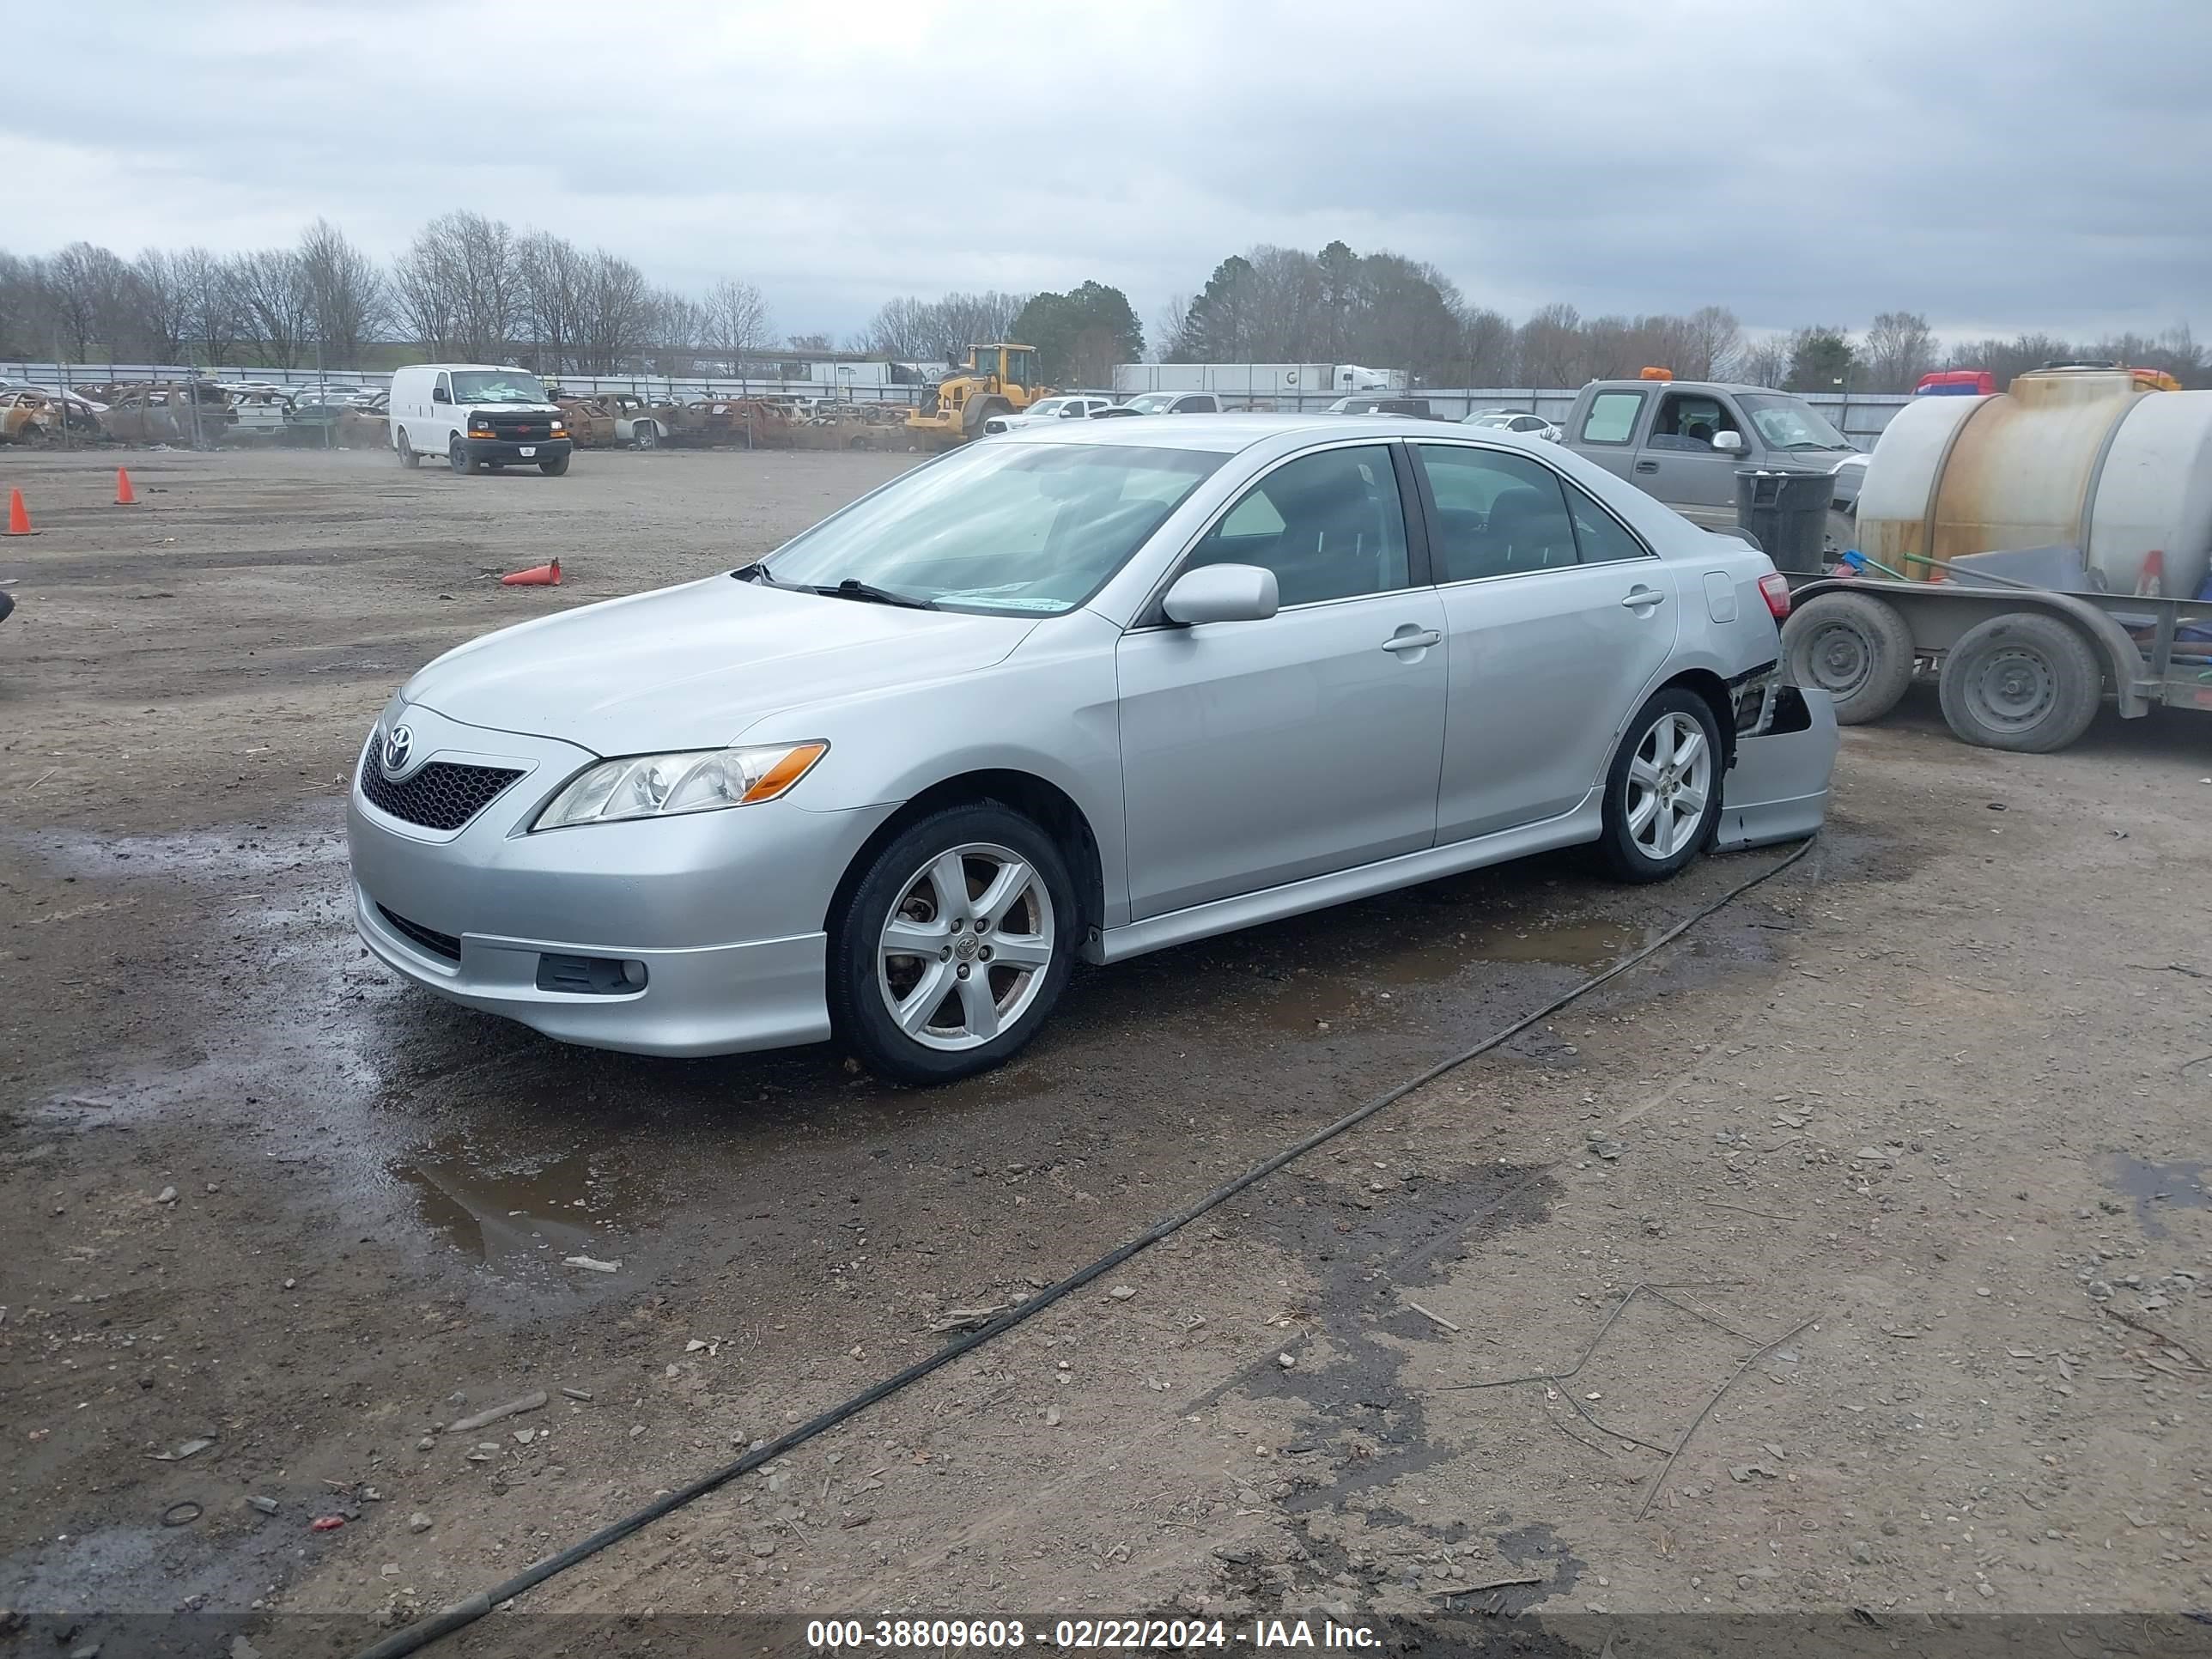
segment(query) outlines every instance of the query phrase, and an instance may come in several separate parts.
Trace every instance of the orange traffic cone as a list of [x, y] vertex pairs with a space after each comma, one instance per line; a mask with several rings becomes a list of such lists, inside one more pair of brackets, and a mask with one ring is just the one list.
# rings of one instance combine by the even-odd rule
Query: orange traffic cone
[[20, 488], [10, 488], [7, 527], [3, 534], [9, 537], [27, 536], [36, 533], [32, 527]]
[[135, 506], [137, 501], [126, 468], [118, 466], [117, 476], [117, 488], [114, 504], [122, 507]]
[[561, 579], [560, 564], [556, 558], [550, 563], [504, 575], [501, 578], [501, 585], [559, 585]]

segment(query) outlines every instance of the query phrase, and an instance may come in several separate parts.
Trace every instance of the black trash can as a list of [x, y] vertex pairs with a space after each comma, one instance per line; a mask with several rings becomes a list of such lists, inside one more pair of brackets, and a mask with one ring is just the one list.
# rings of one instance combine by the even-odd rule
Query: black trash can
[[1808, 470], [1746, 467], [1736, 470], [1738, 526], [1752, 533], [1780, 572], [1815, 575], [1821, 571], [1826, 520], [1832, 495], [1832, 482], [1829, 473]]

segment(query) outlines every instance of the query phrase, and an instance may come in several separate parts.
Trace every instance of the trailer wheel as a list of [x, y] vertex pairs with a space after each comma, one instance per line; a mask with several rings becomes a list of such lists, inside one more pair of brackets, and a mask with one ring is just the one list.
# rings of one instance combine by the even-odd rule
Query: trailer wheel
[[2102, 677], [2098, 659], [2077, 629], [2052, 617], [2027, 611], [1992, 617], [1967, 632], [1948, 653], [1938, 686], [1942, 712], [1954, 734], [1969, 744], [2016, 752], [2046, 753], [2063, 749], [2076, 740], [2093, 720], [2101, 699]]
[[1790, 678], [1797, 685], [1829, 691], [1838, 724], [1851, 725], [1877, 720], [1893, 708], [1912, 682], [1916, 656], [1909, 627], [1895, 606], [1869, 595], [1832, 592], [1817, 595], [1793, 611], [1782, 631]]

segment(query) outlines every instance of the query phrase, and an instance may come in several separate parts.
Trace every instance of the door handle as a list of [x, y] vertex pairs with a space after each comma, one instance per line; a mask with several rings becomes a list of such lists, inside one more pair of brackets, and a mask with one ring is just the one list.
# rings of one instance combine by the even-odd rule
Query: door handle
[[1382, 648], [1388, 652], [1397, 653], [1426, 648], [1439, 644], [1443, 636], [1438, 630], [1430, 629], [1415, 632], [1397, 634], [1382, 642]]
[[1630, 592], [1620, 602], [1623, 607], [1633, 610], [1649, 610], [1664, 602], [1665, 595], [1662, 592], [1639, 585]]
[[1634, 471], [1642, 474], [1656, 473], [1658, 470], [1658, 464], [1656, 460], [1643, 459], [1634, 462]]

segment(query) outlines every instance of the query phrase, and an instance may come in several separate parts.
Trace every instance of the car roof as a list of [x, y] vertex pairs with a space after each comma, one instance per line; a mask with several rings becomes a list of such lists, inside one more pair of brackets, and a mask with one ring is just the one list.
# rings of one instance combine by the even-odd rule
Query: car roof
[[1180, 416], [1118, 420], [1097, 428], [1085, 422], [1072, 431], [1061, 426], [1021, 429], [1006, 436], [1028, 443], [1095, 443], [1233, 453], [1274, 439], [1305, 433], [1331, 438], [1371, 436], [1380, 440], [1403, 436], [1411, 429], [1435, 435], [1444, 428], [1430, 425], [1413, 427], [1401, 416], [1367, 416], [1317, 412], [1308, 414], [1238, 413]]

